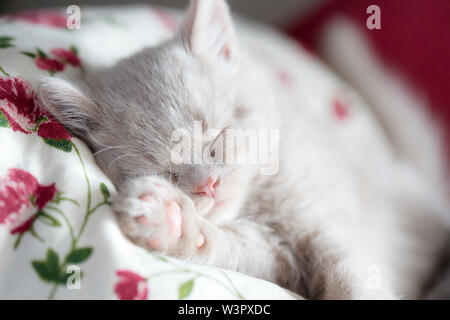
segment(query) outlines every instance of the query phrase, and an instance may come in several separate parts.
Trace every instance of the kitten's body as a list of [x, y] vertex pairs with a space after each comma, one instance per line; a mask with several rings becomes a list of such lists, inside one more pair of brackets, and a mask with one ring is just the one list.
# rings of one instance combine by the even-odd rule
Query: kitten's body
[[[284, 88], [270, 81], [262, 65], [250, 61], [238, 47], [225, 4], [221, 1], [200, 1], [192, 1], [187, 20], [177, 37], [155, 48], [147, 49], [102, 71], [87, 75], [84, 90], [56, 79], [46, 79], [41, 86], [39, 95], [55, 116], [95, 150], [98, 163], [119, 188], [114, 205], [125, 233], [138, 244], [187, 260], [235, 270], [272, 281], [311, 298], [415, 298], [419, 296], [437, 262], [446, 234], [440, 213], [446, 209], [437, 181], [425, 178], [419, 169], [398, 160], [380, 128], [370, 118], [361, 120], [369, 129], [362, 129], [351, 146], [342, 136], [333, 134], [328, 124], [322, 122], [283, 92]], [[200, 165], [170, 163], [170, 152], [173, 147], [170, 137], [175, 129], [191, 128], [195, 119], [206, 126], [202, 129], [251, 128], [280, 128], [279, 171], [274, 175], [261, 175], [257, 165], [216, 164], [213, 154]], [[194, 188], [211, 176], [219, 177], [215, 199], [199, 195]]]

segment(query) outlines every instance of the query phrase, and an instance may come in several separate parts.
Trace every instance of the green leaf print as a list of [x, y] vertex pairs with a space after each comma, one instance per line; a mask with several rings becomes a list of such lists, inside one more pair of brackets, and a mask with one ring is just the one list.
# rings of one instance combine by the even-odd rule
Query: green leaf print
[[0, 36], [0, 48], [3, 49], [9, 48], [14, 46], [15, 45], [10, 42], [14, 40], [14, 38], [13, 37], [5, 36]]
[[56, 252], [51, 249], [47, 249], [47, 256], [45, 261], [33, 261], [32, 264], [33, 267], [40, 277], [42, 279], [49, 282], [53, 282], [58, 281], [59, 275], [59, 258]]
[[56, 227], [60, 227], [61, 225], [61, 224], [57, 219], [43, 211], [39, 211], [38, 214], [38, 219], [42, 222], [50, 226]]
[[2, 110], [0, 110], [0, 127], [9, 127], [9, 123], [8, 120], [4, 114]]
[[32, 59], [36, 58], [36, 54], [32, 53], [34, 52], [25, 51], [21, 51], [21, 55], [22, 54], [29, 57], [34, 58]]
[[39, 56], [39, 57], [43, 58], [47, 58], [47, 56], [45, 52], [40, 49], [41, 48], [36, 47], [36, 50]]
[[56, 148], [61, 150], [65, 152], [71, 152], [72, 150], [72, 143], [69, 141], [64, 139], [56, 140], [47, 138], [43, 138], [44, 142], [49, 145]]
[[109, 198], [110, 196], [110, 193], [106, 185], [102, 182], [101, 184], [100, 182], [100, 190], [104, 197], [104, 199], [106, 202]]
[[88, 259], [92, 252], [93, 252], [93, 248], [89, 247], [85, 247], [87, 248], [80, 248], [72, 250], [69, 254], [66, 260], [67, 263], [80, 263]]
[[74, 54], [78, 56], [78, 50], [76, 46], [73, 45], [68, 48], [74, 53]]
[[178, 299], [185, 299], [191, 292], [193, 288], [194, 284], [194, 279], [191, 279], [180, 285], [178, 295]]

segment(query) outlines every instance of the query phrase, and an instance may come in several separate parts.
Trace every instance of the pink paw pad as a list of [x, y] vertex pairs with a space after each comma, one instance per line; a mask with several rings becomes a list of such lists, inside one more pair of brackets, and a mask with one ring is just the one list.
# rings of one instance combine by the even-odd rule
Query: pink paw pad
[[169, 227], [169, 235], [173, 238], [177, 239], [182, 237], [182, 230], [181, 226], [182, 224], [181, 209], [179, 205], [176, 201], [172, 201], [167, 205], [166, 210], [166, 221]]
[[[164, 214], [164, 220], [168, 229], [168, 234], [170, 238], [174, 239], [178, 239], [183, 236], [181, 208], [179, 204], [175, 201], [171, 201], [166, 205]], [[144, 214], [135, 218], [136, 222], [144, 226], [155, 226], [155, 222], [150, 219]], [[161, 240], [153, 237], [146, 240], [148, 245], [154, 249], [158, 249], [162, 244]], [[206, 241], [203, 234], [199, 233], [195, 240], [195, 247], [200, 248], [204, 246]], [[151, 202], [155, 201], [154, 197], [150, 195], [142, 195], [139, 199], [146, 202]]]
[[144, 215], [140, 215], [142, 216], [139, 216], [135, 218], [136, 222], [137, 222], [142, 225], [147, 226], [151, 226], [155, 224]]
[[158, 239], [154, 238], [149, 238], [147, 241], [147, 243], [151, 248], [156, 249], [160, 248], [162, 244]]
[[201, 233], [197, 236], [195, 244], [197, 248], [201, 248], [205, 243], [205, 239], [203, 235]]
[[[176, 201], [172, 201], [166, 206], [165, 215], [165, 221], [169, 228], [169, 237], [176, 239], [181, 238], [182, 234], [182, 224], [181, 209], [179, 205]], [[146, 217], [148, 216], [142, 215], [135, 218], [138, 223], [145, 226], [151, 226], [156, 224]], [[155, 199], [150, 195], [142, 195], [139, 199], [146, 202], [151, 202]], [[154, 239], [152, 239], [152, 242], [155, 242]]]
[[141, 200], [147, 202], [151, 202], [153, 201], [153, 197], [149, 195], [143, 195], [138, 198]]

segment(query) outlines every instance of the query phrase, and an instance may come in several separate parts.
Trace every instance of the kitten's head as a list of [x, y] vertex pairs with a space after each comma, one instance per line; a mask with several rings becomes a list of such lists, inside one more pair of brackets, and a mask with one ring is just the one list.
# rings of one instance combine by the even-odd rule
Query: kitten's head
[[[203, 207], [210, 207], [214, 202], [213, 195], [220, 199], [222, 190], [232, 190], [241, 174], [237, 174], [239, 168], [233, 164], [221, 163], [225, 159], [224, 134], [226, 129], [250, 127], [256, 106], [254, 85], [248, 81], [241, 62], [241, 56], [228, 9], [223, 0], [192, 0], [185, 21], [174, 38], [158, 46], [146, 49], [104, 70], [87, 73], [85, 83], [76, 86], [61, 79], [51, 78], [42, 81], [39, 92], [41, 98], [51, 113], [75, 134], [86, 142], [94, 152], [97, 162], [118, 187], [129, 178], [144, 175], [162, 175], [179, 186]], [[180, 150], [180, 131], [193, 137], [199, 132], [210, 135], [201, 144], [201, 162], [187, 163], [177, 163], [173, 162], [174, 150], [178, 149], [178, 154], [194, 154], [198, 140]]]

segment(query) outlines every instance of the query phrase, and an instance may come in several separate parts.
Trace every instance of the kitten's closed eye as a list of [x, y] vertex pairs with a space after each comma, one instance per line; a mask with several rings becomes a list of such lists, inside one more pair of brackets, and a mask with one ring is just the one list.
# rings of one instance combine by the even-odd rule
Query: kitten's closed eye
[[180, 179], [180, 175], [177, 173], [173, 173], [175, 172], [168, 171], [165, 175], [169, 177], [170, 181], [174, 183], [178, 183]]
[[227, 129], [225, 128], [219, 133], [213, 141], [210, 146], [209, 152], [211, 157], [214, 161], [216, 163], [223, 163], [224, 150], [225, 146], [225, 133]]

